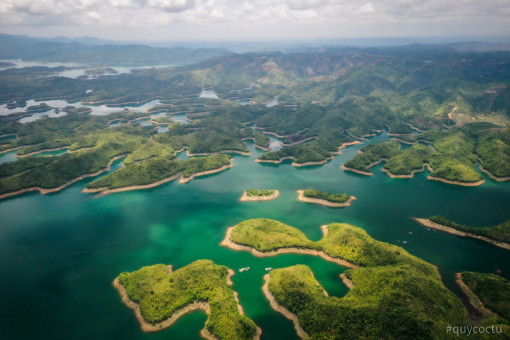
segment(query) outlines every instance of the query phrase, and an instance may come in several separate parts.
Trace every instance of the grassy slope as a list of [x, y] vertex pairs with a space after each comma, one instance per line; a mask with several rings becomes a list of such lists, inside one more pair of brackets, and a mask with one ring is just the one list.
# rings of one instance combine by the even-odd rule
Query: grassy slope
[[459, 224], [452, 221], [443, 216], [433, 216], [428, 218], [433, 222], [458, 230], [470, 233], [477, 235], [487, 237], [499, 241], [510, 243], [510, 220], [507, 221], [499, 225], [491, 227], [472, 227]]
[[118, 280], [125, 288], [129, 298], [140, 305], [140, 311], [145, 321], [155, 324], [169, 318], [175, 311], [193, 302], [208, 302], [211, 310], [206, 325], [207, 330], [220, 339], [250, 339], [255, 335], [256, 327], [253, 321], [239, 313], [232, 289], [226, 282], [227, 268], [216, 264], [209, 260], [198, 260], [170, 274], [168, 272], [168, 267], [162, 264], [145, 267], [132, 273], [121, 273]]
[[462, 303], [443, 286], [434, 267], [426, 262], [411, 255], [399, 247], [374, 240], [363, 230], [346, 224], [332, 224], [328, 226], [328, 236], [317, 242], [312, 242], [299, 230], [279, 222], [265, 219], [243, 221], [232, 230], [231, 241], [253, 247], [261, 252], [287, 247], [295, 247], [322, 250], [329, 255], [351, 261], [364, 266], [354, 270], [349, 270], [345, 273], [354, 283], [355, 287], [343, 298], [328, 298], [323, 295], [322, 290], [307, 266], [296, 266], [272, 271], [269, 288], [279, 303], [298, 315], [301, 325], [311, 336], [319, 338], [352, 337], [413, 337], [424, 338], [437, 337], [443, 334], [445, 325], [454, 321], [461, 325], [465, 322]]

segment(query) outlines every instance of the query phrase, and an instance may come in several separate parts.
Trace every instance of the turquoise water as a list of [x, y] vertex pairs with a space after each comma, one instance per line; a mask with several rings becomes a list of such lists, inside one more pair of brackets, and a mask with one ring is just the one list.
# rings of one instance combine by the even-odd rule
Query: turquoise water
[[[252, 161], [262, 153], [248, 143], [252, 155], [248, 157], [234, 155], [234, 167], [221, 173], [196, 179], [186, 184], [173, 182], [151, 189], [97, 197], [80, 193], [90, 179], [79, 182], [57, 194], [43, 195], [32, 193], [0, 201], [0, 293], [0, 325], [3, 339], [198, 339], [206, 318], [205, 314], [198, 312], [187, 315], [169, 329], [157, 333], [145, 334], [140, 330], [131, 310], [123, 305], [111, 283], [120, 272], [136, 270], [143, 266], [159, 263], [172, 264], [178, 269], [197, 259], [207, 258], [233, 269], [250, 266], [252, 270], [233, 276], [234, 285], [247, 315], [263, 329], [263, 339], [297, 339], [292, 323], [271, 309], [261, 290], [265, 267], [282, 267], [302, 263], [310, 266], [318, 280], [331, 295], [342, 296], [348, 291], [337, 276], [346, 269], [316, 257], [291, 254], [265, 258], [256, 258], [246, 252], [236, 252], [219, 246], [226, 228], [246, 219], [263, 217], [275, 219], [299, 228], [314, 241], [321, 237], [320, 225], [335, 222], [348, 222], [363, 228], [374, 238], [402, 246], [410, 252], [438, 266], [446, 285], [455, 292], [454, 273], [465, 270], [492, 272], [499, 268], [505, 277], [510, 278], [510, 252], [479, 241], [427, 230], [412, 220], [412, 216], [425, 217], [441, 213], [458, 222], [476, 226], [498, 224], [510, 218], [510, 183], [497, 183], [487, 178], [484, 185], [472, 189], [426, 180], [427, 172], [418, 174], [412, 179], [391, 179], [380, 171], [381, 166], [374, 168], [374, 176], [369, 177], [343, 172], [339, 167], [364, 145], [350, 147], [325, 166], [294, 168], [289, 160], [280, 165], [263, 165]], [[295, 190], [312, 187], [332, 192], [346, 192], [357, 197], [350, 207], [337, 209], [299, 202]], [[280, 189], [281, 195], [277, 200], [264, 202], [237, 202], [242, 192], [248, 187]], [[378, 136], [370, 142], [384, 140], [387, 136]]]
[[0, 164], [1, 164], [18, 160], [17, 156], [16, 158], [16, 152], [18, 151], [10, 151], [8, 152], [0, 153]]

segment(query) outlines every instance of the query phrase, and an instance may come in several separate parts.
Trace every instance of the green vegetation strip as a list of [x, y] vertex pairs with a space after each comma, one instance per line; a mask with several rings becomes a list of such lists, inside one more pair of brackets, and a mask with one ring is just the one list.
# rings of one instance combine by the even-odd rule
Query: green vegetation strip
[[125, 303], [134, 310], [144, 331], [157, 331], [169, 327], [183, 314], [199, 309], [205, 311], [208, 316], [202, 336], [211, 339], [258, 339], [261, 332], [252, 320], [243, 315], [242, 309], [237, 303], [237, 295], [231, 288], [230, 277], [234, 274], [227, 267], [218, 265], [209, 260], [198, 260], [174, 272], [165, 265], [161, 264], [145, 267], [131, 273], [124, 272], [119, 275], [114, 284], [119, 291]]
[[490, 227], [471, 227], [459, 224], [452, 221], [443, 216], [433, 216], [427, 219], [413, 218], [418, 222], [424, 226], [459, 236], [469, 237], [479, 239], [490, 243], [504, 249], [510, 250], [510, 220], [496, 226]]
[[347, 278], [353, 282], [354, 286], [344, 298], [330, 297], [325, 296], [321, 287], [308, 267], [300, 265], [271, 271], [268, 288], [277, 303], [296, 315], [303, 330], [313, 338], [333, 338], [340, 335], [346, 338], [438, 338], [444, 337], [444, 330], [447, 324], [453, 323], [461, 325], [466, 323], [463, 306], [460, 300], [444, 287], [434, 266], [410, 254], [402, 248], [374, 240], [362, 229], [345, 224], [333, 223], [322, 230], [327, 232], [322, 240], [315, 242], [310, 241], [301, 231], [277, 221], [265, 219], [256, 219], [242, 222], [228, 231], [226, 241], [255, 250], [263, 254], [291, 248], [322, 252], [333, 258], [339, 258], [354, 264], [345, 273]]
[[280, 193], [278, 190], [270, 190], [252, 189], [248, 189], [243, 192], [243, 193], [240, 199], [240, 201], [264, 201], [271, 200], [275, 199], [279, 197]]

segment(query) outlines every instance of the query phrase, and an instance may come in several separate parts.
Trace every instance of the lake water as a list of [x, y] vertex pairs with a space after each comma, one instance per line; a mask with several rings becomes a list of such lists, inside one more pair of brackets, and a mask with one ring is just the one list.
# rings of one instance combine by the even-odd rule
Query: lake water
[[[0, 70], [15, 68], [21, 68], [39, 66], [49, 67], [52, 68], [62, 66], [73, 68], [68, 70], [48, 75], [51, 76], [57, 76], [71, 78], [76, 78], [87, 75], [85, 73], [86, 69], [97, 68], [94, 66], [90, 66], [78, 63], [66, 62], [46, 62], [34, 61], [12, 60], [0, 60], [2, 62], [7, 62], [14, 63], [16, 66], [10, 66], [0, 67]], [[189, 63], [177, 62], [173, 63], [145, 66], [131, 66], [127, 65], [123, 66], [104, 66], [106, 67], [110, 67], [116, 71], [116, 74], [105, 74], [106, 76], [130, 73], [134, 71], [140, 70], [182, 66]], [[93, 78], [96, 76], [91, 76], [88, 78]]]
[[[277, 268], [302, 263], [311, 267], [317, 279], [331, 295], [342, 296], [348, 291], [337, 276], [346, 269], [317, 257], [290, 254], [258, 259], [247, 252], [238, 252], [219, 246], [227, 228], [247, 219], [264, 217], [275, 219], [299, 228], [314, 241], [321, 238], [320, 226], [332, 222], [347, 222], [365, 229], [375, 239], [402, 246], [410, 252], [438, 266], [446, 286], [455, 291], [454, 273], [466, 270], [490, 272], [500, 269], [504, 277], [510, 278], [510, 252], [481, 241], [428, 230], [410, 218], [442, 214], [458, 222], [476, 226], [499, 224], [510, 217], [510, 183], [497, 183], [487, 178], [484, 185], [472, 188], [454, 186], [426, 179], [427, 172], [417, 174], [413, 179], [391, 179], [380, 171], [382, 166], [374, 167], [374, 176], [368, 177], [342, 171], [339, 167], [364, 145], [351, 146], [324, 166], [294, 168], [289, 160], [279, 166], [254, 163], [261, 152], [248, 143], [252, 156], [234, 156], [234, 167], [224, 172], [196, 179], [186, 184], [171, 182], [152, 189], [128, 192], [98, 197], [80, 192], [91, 179], [81, 181], [56, 194], [44, 195], [32, 193], [0, 201], [0, 270], [0, 327], [4, 339], [200, 339], [199, 332], [207, 318], [204, 313], [196, 312], [185, 316], [170, 328], [160, 332], [145, 334], [141, 331], [132, 311], [121, 302], [111, 282], [119, 273], [158, 263], [172, 264], [177, 269], [199, 259], [210, 259], [237, 271], [232, 281], [246, 313], [262, 328], [264, 339], [297, 339], [292, 323], [271, 309], [261, 290], [265, 266]], [[346, 192], [357, 197], [350, 207], [337, 209], [299, 202], [295, 191], [309, 187], [340, 193]], [[237, 200], [246, 188], [280, 189], [281, 196], [274, 201], [241, 203]], [[386, 135], [374, 137], [370, 142], [388, 140]], [[250, 266], [250, 271], [240, 274], [237, 269]]]
[[[7, 104], [0, 105], [0, 116], [7, 115], [15, 113], [26, 112], [28, 107], [38, 105], [42, 103], [45, 103], [53, 108], [62, 109], [68, 106], [73, 106], [77, 108], [82, 107], [87, 107], [91, 109], [91, 115], [107, 115], [121, 111], [126, 108], [133, 111], [146, 111], [150, 108], [159, 104], [159, 100], [153, 100], [139, 105], [133, 104], [116, 107], [113, 107], [105, 105], [86, 105], [79, 102], [72, 103], [65, 100], [53, 100], [37, 101], [32, 99], [27, 101], [27, 103], [24, 107], [12, 109], [7, 108]], [[55, 118], [61, 117], [66, 115], [66, 113], [62, 111], [58, 112], [54, 109], [48, 110], [49, 111], [35, 113], [30, 116], [24, 117], [19, 120], [22, 123], [32, 122], [44, 116]]]

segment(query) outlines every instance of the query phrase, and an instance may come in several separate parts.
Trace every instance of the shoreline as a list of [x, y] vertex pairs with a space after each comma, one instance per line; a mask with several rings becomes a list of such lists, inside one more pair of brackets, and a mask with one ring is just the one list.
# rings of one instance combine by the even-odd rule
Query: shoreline
[[487, 174], [490, 178], [494, 180], [499, 182], [510, 181], [510, 176], [506, 177], [497, 177], [489, 171], [486, 169], [481, 165], [479, 166], [480, 170]]
[[333, 154], [340, 155], [342, 153], [342, 149], [344, 149], [348, 146], [359, 144], [362, 144], [362, 142], [355, 140], [356, 141], [342, 143], [339, 147], [338, 145], [338, 150], [334, 152], [331, 153]]
[[314, 137], [309, 137], [299, 141], [291, 143], [282, 143], [282, 146], [292, 146], [308, 142], [314, 140], [318, 138], [317, 136], [312, 136]]
[[467, 302], [478, 312], [481, 314], [481, 319], [475, 315], [471, 314], [467, 308], [468, 317], [472, 323], [478, 324], [485, 319], [497, 315], [485, 306], [478, 296], [465, 284], [462, 277], [462, 273], [456, 273], [456, 277], [455, 281], [463, 293], [467, 296], [468, 300]]
[[304, 331], [299, 322], [297, 315], [291, 312], [286, 308], [278, 303], [271, 292], [269, 290], [268, 285], [270, 278], [270, 274], [265, 274], [263, 278], [264, 278], [264, 284], [262, 290], [266, 298], [269, 302], [272, 309], [281, 314], [293, 322], [297, 335], [302, 339], [308, 339], [310, 336]]
[[[226, 232], [225, 238], [221, 241], [220, 245], [238, 251], [249, 251], [253, 256], [258, 257], [268, 257], [275, 256], [281, 254], [303, 254], [315, 256], [319, 256], [325, 260], [331, 262], [338, 264], [338, 265], [353, 269], [357, 268], [359, 267], [355, 264], [343, 259], [330, 256], [323, 251], [301, 248], [292, 247], [282, 248], [275, 250], [267, 252], [263, 252], [259, 251], [252, 247], [243, 245], [236, 243], [230, 239], [232, 231], [235, 226], [228, 228]], [[323, 226], [320, 226], [325, 238], [327, 234], [327, 225]]]
[[240, 139], [244, 141], [251, 140], [253, 142], [255, 147], [263, 151], [268, 151], [272, 150], [268, 147], [265, 147], [257, 145], [255, 139], [256, 138], [251, 137], [248, 137]]
[[239, 154], [243, 156], [249, 156], [252, 154], [249, 152], [247, 152], [235, 150], [222, 150], [218, 152], [212, 153], [190, 153], [188, 148], [186, 146], [186, 155], [190, 157], [195, 156], [208, 156], [212, 155], [230, 153]]
[[349, 196], [349, 199], [345, 202], [341, 203], [329, 202], [330, 201], [315, 198], [311, 198], [304, 196], [304, 190], [297, 190], [298, 196], [298, 200], [303, 202], [317, 204], [329, 207], [334, 207], [332, 208], [341, 207], [346, 207], [351, 205], [352, 201], [356, 199], [356, 197], [354, 196]]
[[0, 200], [9, 197], [14, 196], [28, 192], [33, 191], [39, 191], [42, 195], [59, 191], [79, 181], [88, 177], [92, 177], [97, 176], [104, 172], [111, 170], [111, 165], [117, 160], [126, 156], [124, 153], [111, 159], [108, 164], [106, 168], [103, 168], [94, 173], [90, 173], [82, 175], [70, 181], [69, 181], [58, 187], [49, 189], [46, 189], [38, 187], [33, 187], [21, 189], [20, 190], [0, 195]]
[[429, 180], [439, 181], [444, 183], [457, 185], [469, 187], [482, 185], [485, 181], [484, 179], [474, 182], [464, 182], [447, 180], [442, 178], [430, 176], [430, 175], [426, 177]]
[[510, 250], [510, 243], [494, 240], [490, 238], [462, 231], [446, 226], [436, 223], [428, 219], [418, 218], [413, 217], [414, 220], [424, 226], [451, 234], [464, 237], [468, 237], [477, 239], [482, 240], [498, 247], [508, 250]]
[[413, 178], [415, 174], [421, 172], [425, 171], [425, 163], [421, 169], [416, 169], [412, 170], [411, 174], [407, 175], [395, 175], [391, 173], [388, 169], [383, 168], [382, 171], [391, 178], [404, 179], [409, 179]]
[[[173, 324], [181, 317], [188, 313], [198, 310], [202, 310], [208, 315], [210, 315], [210, 304], [205, 302], [197, 302], [195, 301], [174, 311], [170, 317], [160, 322], [153, 324], [147, 322], [141, 314], [139, 304], [131, 300], [128, 296], [125, 287], [119, 282], [118, 277], [113, 280], [113, 285], [118, 292], [121, 298], [121, 300], [128, 308], [132, 309], [138, 322], [143, 332], [156, 332], [168, 328]], [[207, 330], [205, 326], [200, 332], [200, 335], [204, 338], [210, 340], [217, 340], [217, 338]], [[226, 279], [228, 285], [232, 287], [231, 277], [236, 273], [232, 270], [228, 268], [228, 272]], [[240, 305], [236, 292], [232, 290], [234, 293], [234, 297], [237, 303], [239, 313], [244, 316], [244, 311]], [[259, 340], [262, 333], [262, 330], [256, 325], [256, 333], [253, 338], [253, 340]], [[168, 265], [168, 270], [169, 274], [173, 274], [172, 265]]]
[[287, 159], [293, 160], [293, 163], [291, 163], [292, 166], [297, 167], [309, 166], [316, 165], [320, 165], [325, 164], [331, 160], [335, 158], [333, 157], [329, 157], [322, 161], [318, 162], [312, 162], [296, 163], [295, 158], [294, 156], [288, 156], [281, 158], [278, 160], [269, 160], [255, 159], [254, 161], [258, 163], [265, 163], [280, 164], [285, 160], [289, 160]]
[[349, 278], [348, 280], [347, 276], [343, 273], [338, 276], [340, 277], [342, 281], [345, 285], [350, 290], [354, 288], [354, 284]]
[[190, 176], [185, 178], [181, 176], [179, 183], [186, 183], [198, 177], [216, 173], [220, 172], [229, 168], [233, 167], [234, 164], [233, 159], [230, 159], [230, 164], [225, 165], [219, 168], [196, 173], [191, 175]]
[[371, 172], [367, 172], [351, 168], [346, 167], [343, 165], [339, 167], [344, 171], [348, 171], [356, 173], [362, 175], [368, 176], [372, 176], [375, 175]]
[[142, 185], [137, 185], [112, 189], [108, 189], [107, 187], [95, 188], [94, 189], [84, 188], [81, 193], [100, 193], [96, 197], [104, 196], [104, 195], [121, 192], [129, 191], [134, 190], [138, 190], [152, 188], [174, 180], [178, 178], [183, 174], [180, 172], [175, 175], [158, 181], [150, 184]]
[[[56, 148], [44, 149], [26, 154], [21, 155], [17, 154], [16, 155], [17, 158], [22, 158], [27, 157], [45, 152], [49, 152], [58, 151], [65, 149], [69, 149], [71, 147], [69, 146], [64, 146], [62, 147]], [[66, 152], [69, 153], [69, 150]]]
[[[350, 171], [363, 175], [369, 176], [373, 176], [373, 173], [369, 170], [369, 172], [364, 171], [355, 169], [353, 168], [346, 167], [345, 165], [342, 165], [340, 168], [345, 171]], [[387, 163], [388, 159], [386, 158], [382, 158], [378, 160], [371, 163], [366, 166], [367, 169], [370, 169], [372, 167], [379, 164], [384, 161], [386, 161]], [[360, 150], [358, 150], [359, 155], [364, 153]]]
[[238, 200], [242, 202], [253, 201], [264, 201], [273, 200], [279, 197], [280, 194], [279, 190], [274, 190], [273, 194], [272, 194], [268, 196], [247, 196], [247, 191], [243, 191], [241, 198]]

